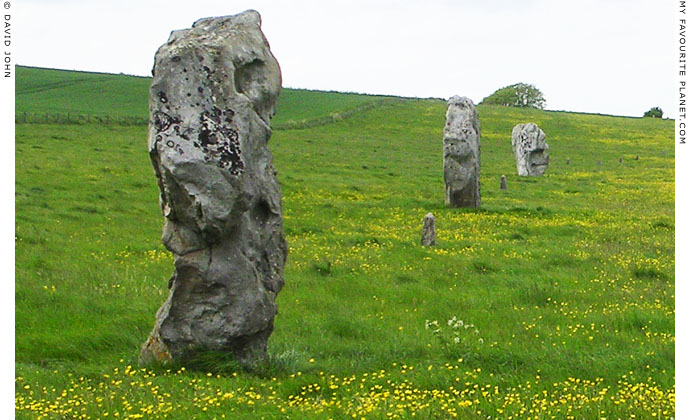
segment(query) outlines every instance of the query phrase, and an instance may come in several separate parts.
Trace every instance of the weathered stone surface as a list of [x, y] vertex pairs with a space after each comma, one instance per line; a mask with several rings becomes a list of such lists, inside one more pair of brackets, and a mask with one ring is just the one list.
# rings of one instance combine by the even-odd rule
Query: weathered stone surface
[[543, 175], [548, 166], [549, 160], [549, 147], [545, 140], [545, 134], [536, 124], [532, 123], [526, 124], [519, 124], [514, 127], [512, 131], [512, 147], [516, 158], [518, 175], [523, 176], [539, 176]]
[[448, 102], [444, 132], [444, 164], [445, 204], [452, 207], [480, 207], [480, 129], [478, 116], [474, 104], [470, 99], [465, 97], [453, 96]]
[[170, 294], [158, 312], [152, 333], [142, 348], [140, 362], [145, 363], [185, 359], [200, 350], [232, 352], [241, 363], [249, 363], [265, 356], [268, 337], [271, 333], [277, 308], [275, 300], [284, 283], [283, 270], [287, 252], [282, 223], [281, 193], [267, 143], [271, 135], [269, 121], [273, 114], [281, 87], [280, 69], [260, 29], [260, 16], [255, 10], [232, 16], [201, 19], [189, 29], [172, 32], [168, 41], [156, 53], [149, 103], [150, 116], [148, 148], [160, 190], [160, 203], [164, 217], [163, 243], [175, 256], [175, 270], [169, 282]]
[[423, 223], [423, 227], [421, 241], [421, 245], [426, 246], [432, 246], [436, 245], [435, 219], [434, 215], [432, 213], [428, 213], [424, 218]]
[[505, 175], [502, 175], [500, 179], [500, 189], [502, 190], [506, 190], [507, 188], [507, 181]]

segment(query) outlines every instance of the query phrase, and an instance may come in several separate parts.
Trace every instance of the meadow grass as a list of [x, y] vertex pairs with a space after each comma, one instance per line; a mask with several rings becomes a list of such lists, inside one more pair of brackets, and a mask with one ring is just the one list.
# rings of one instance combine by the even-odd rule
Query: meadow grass
[[[533, 419], [670, 418], [674, 416], [674, 177], [673, 122], [666, 121], [480, 106], [482, 141], [482, 206], [478, 209], [450, 209], [443, 206], [442, 139], [445, 104], [436, 100], [410, 100], [386, 104], [334, 123], [306, 129], [275, 131], [270, 143], [283, 194], [284, 221], [289, 247], [285, 287], [278, 297], [279, 310], [267, 360], [249, 371], [218, 355], [183, 366], [141, 369], [136, 366], [138, 351], [153, 325], [155, 312], [165, 298], [173, 258], [159, 242], [162, 223], [155, 179], [145, 148], [147, 131], [143, 126], [18, 124], [16, 128], [16, 418], [247, 418], [430, 418]], [[519, 122], [535, 122], [547, 133], [552, 162], [543, 178], [518, 178], [510, 145], [510, 130]], [[438, 247], [419, 246], [423, 216], [430, 211], [436, 215]], [[500, 175], [508, 177], [508, 191], [499, 190]], [[351, 107], [333, 100], [331, 112]]]

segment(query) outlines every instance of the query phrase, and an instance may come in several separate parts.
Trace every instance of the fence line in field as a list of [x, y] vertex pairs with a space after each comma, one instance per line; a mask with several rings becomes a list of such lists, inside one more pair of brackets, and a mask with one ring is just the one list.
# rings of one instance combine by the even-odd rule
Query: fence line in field
[[368, 102], [352, 108], [332, 113], [326, 116], [317, 118], [300, 120], [297, 121], [291, 120], [281, 123], [272, 124], [272, 128], [275, 130], [290, 130], [310, 128], [329, 124], [349, 118], [357, 114], [376, 108], [401, 102], [405, 100], [400, 98], [386, 98], [384, 99]]
[[[20, 124], [90, 124], [94, 123], [111, 125], [124, 125], [128, 126], [147, 125], [149, 121], [148, 118], [133, 116], [94, 115], [74, 113], [40, 113], [22, 112], [15, 115], [15, 123]], [[296, 120], [289, 120], [285, 122], [272, 124], [273, 130], [284, 130], [305, 129], [330, 124], [353, 116], [360, 113], [379, 107], [404, 101], [404, 99], [396, 98], [386, 98], [379, 100], [365, 103], [355, 107], [341, 111], [334, 112], [326, 116], [310, 119]]]
[[148, 125], [148, 118], [133, 116], [94, 115], [74, 113], [40, 113], [22, 112], [15, 114], [15, 123], [20, 124], [88, 124], [92, 123], [122, 125]]

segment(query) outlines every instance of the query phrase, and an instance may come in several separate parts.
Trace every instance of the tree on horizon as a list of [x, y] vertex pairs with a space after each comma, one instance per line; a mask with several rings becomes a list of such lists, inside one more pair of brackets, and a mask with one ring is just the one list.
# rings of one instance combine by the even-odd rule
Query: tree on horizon
[[518, 83], [498, 89], [492, 94], [482, 100], [481, 104], [531, 108], [544, 109], [546, 102], [541, 91], [533, 85], [524, 83]]

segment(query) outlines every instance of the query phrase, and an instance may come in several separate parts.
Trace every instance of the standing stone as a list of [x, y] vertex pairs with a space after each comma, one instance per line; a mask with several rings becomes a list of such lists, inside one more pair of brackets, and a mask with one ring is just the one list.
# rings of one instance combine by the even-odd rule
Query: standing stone
[[619, 163], [622, 163], [623, 161], [622, 157], [619, 158]]
[[428, 213], [424, 218], [423, 223], [423, 228], [421, 242], [422, 246], [434, 246], [436, 243], [435, 218], [432, 213]]
[[165, 362], [184, 359], [206, 350], [232, 353], [240, 363], [247, 364], [264, 357], [277, 308], [275, 300], [284, 283], [283, 270], [287, 252], [282, 223], [281, 194], [267, 143], [271, 135], [270, 123], [281, 87], [280, 69], [260, 28], [260, 14], [251, 10], [238, 15], [198, 20], [190, 29], [173, 31], [168, 40], [156, 53], [149, 102], [150, 117], [148, 146], [160, 192], [160, 205], [164, 216], [163, 243], [174, 255], [175, 269], [169, 282], [170, 294], [157, 313], [154, 327], [140, 354], [140, 363]]
[[636, 155], [635, 158], [636, 161], [639, 160], [639, 155]]
[[448, 101], [446, 116], [446, 125], [444, 131], [444, 164], [445, 204], [452, 207], [480, 207], [480, 130], [478, 116], [474, 105], [470, 98], [454, 96]]
[[542, 176], [548, 166], [549, 160], [549, 147], [545, 140], [545, 134], [535, 123], [528, 123], [526, 124], [519, 124], [514, 127], [512, 131], [512, 146], [516, 159], [518, 176]]
[[507, 181], [505, 175], [502, 175], [500, 179], [500, 189], [502, 190], [506, 190], [507, 188]]
[[569, 157], [566, 161], [566, 165], [569, 165], [570, 163], [570, 159]]

